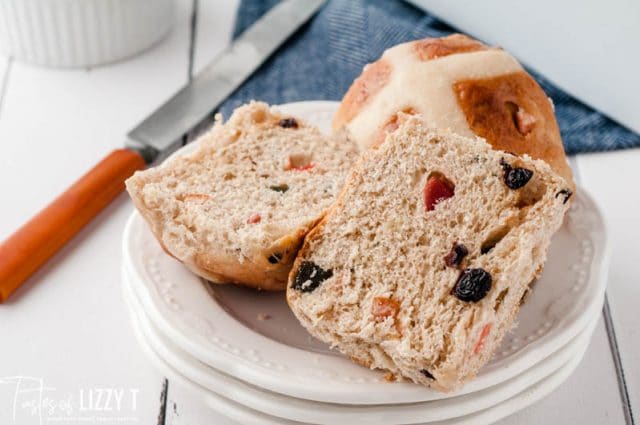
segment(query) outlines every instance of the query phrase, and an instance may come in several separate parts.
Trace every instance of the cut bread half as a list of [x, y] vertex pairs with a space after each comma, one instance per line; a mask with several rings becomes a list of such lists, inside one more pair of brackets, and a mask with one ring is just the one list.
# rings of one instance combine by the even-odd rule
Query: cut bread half
[[210, 131], [198, 140], [195, 152], [169, 161], [160, 166], [137, 173], [125, 183], [136, 206], [165, 250], [200, 276], [217, 283], [235, 283], [266, 290], [281, 290], [285, 288], [288, 272], [305, 235], [315, 225], [335, 199], [357, 154], [354, 145], [345, 140], [336, 140], [323, 136], [318, 129], [296, 118], [280, 114], [263, 103], [253, 102], [236, 110], [225, 125], [218, 121]]
[[447, 132], [426, 129], [418, 117], [408, 117], [398, 130], [390, 134], [377, 151], [367, 151], [353, 171], [336, 203], [325, 217], [307, 236], [290, 275], [287, 291], [288, 303], [299, 320], [314, 336], [334, 346], [354, 360], [368, 367], [388, 370], [394, 375], [444, 391], [456, 390], [487, 362], [507, 331], [513, 326], [521, 300], [529, 285], [541, 272], [551, 237], [561, 224], [571, 195], [569, 184], [542, 161], [494, 150], [481, 139], [470, 139]]

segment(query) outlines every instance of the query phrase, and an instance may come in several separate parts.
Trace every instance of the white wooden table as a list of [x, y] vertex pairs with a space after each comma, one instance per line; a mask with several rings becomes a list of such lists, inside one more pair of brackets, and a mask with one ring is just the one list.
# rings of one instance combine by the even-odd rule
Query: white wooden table
[[[48, 424], [47, 417], [30, 416], [24, 407], [36, 400], [70, 423], [79, 423], [78, 417], [106, 418], [103, 423], [169, 424], [173, 425], [228, 424], [233, 423], [206, 408], [153, 369], [136, 344], [120, 291], [121, 232], [132, 205], [124, 194], [9, 301], [0, 307], [0, 424]], [[188, 80], [190, 71], [196, 72], [230, 41], [237, 1], [202, 2], [194, 9], [195, 0], [179, 0], [174, 31], [162, 43], [132, 60], [87, 70], [58, 70], [33, 67], [0, 55], [0, 240], [4, 238], [109, 151], [122, 145], [127, 131]], [[640, 416], [640, 248], [640, 149], [611, 153], [579, 155], [571, 159], [579, 182], [593, 193], [605, 213], [613, 249], [608, 292], [608, 304], [583, 362], [567, 382], [551, 395], [535, 405], [500, 422], [504, 424], [633, 424], [633, 415]]]

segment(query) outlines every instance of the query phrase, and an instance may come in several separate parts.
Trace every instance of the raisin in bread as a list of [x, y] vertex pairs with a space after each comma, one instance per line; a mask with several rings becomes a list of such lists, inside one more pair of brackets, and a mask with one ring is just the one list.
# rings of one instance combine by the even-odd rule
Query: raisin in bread
[[210, 132], [199, 138], [197, 150], [191, 154], [171, 160], [160, 166], [137, 173], [125, 183], [136, 206], [165, 250], [200, 276], [218, 283], [236, 283], [267, 290], [283, 290], [286, 286], [286, 280], [296, 254], [306, 233], [315, 225], [335, 199], [357, 154], [355, 145], [323, 136], [318, 129], [296, 118], [281, 115], [264, 104], [254, 102], [236, 110], [225, 125], [218, 121]]
[[456, 34], [443, 38], [429, 38], [401, 44], [387, 50], [379, 60], [367, 66], [345, 95], [335, 116], [333, 125], [335, 130], [345, 129], [362, 148], [374, 146], [384, 140], [386, 133], [398, 127], [398, 113], [420, 114], [430, 127], [449, 128], [454, 132], [469, 137], [479, 136], [487, 140], [494, 148], [518, 154], [527, 154], [536, 159], [543, 159], [573, 186], [572, 174], [566, 158], [552, 103], [538, 84], [510, 54], [500, 48], [492, 48], [461, 34]]
[[494, 150], [481, 139], [470, 139], [448, 132], [426, 129], [418, 118], [410, 117], [377, 149], [365, 153], [345, 184], [345, 188], [328, 214], [307, 236], [289, 277], [287, 300], [296, 316], [312, 335], [334, 346], [354, 360], [371, 368], [385, 369], [398, 376], [444, 391], [453, 390], [472, 377], [489, 358], [513, 324], [522, 298], [533, 279], [541, 272], [551, 236], [561, 225], [570, 193], [567, 182], [542, 161]]

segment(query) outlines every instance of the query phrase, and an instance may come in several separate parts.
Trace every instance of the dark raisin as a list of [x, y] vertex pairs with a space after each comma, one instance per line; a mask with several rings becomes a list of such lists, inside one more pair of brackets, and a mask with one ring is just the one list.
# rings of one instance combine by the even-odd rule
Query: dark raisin
[[462, 301], [469, 302], [477, 302], [484, 298], [491, 288], [492, 282], [491, 275], [483, 269], [479, 268], [470, 268], [463, 271], [457, 281], [452, 292], [456, 297]]
[[284, 193], [288, 191], [289, 190], [289, 186], [286, 184], [278, 184], [280, 185], [275, 185], [268, 187], [272, 190], [277, 192]]
[[513, 167], [504, 160], [505, 159], [501, 157], [500, 164], [504, 170], [503, 179], [506, 185], [511, 189], [518, 189], [526, 185], [533, 175], [533, 171], [523, 168], [517, 167]]
[[563, 189], [556, 193], [555, 197], [557, 198], [560, 196], [564, 196], [563, 204], [566, 204], [569, 199], [573, 194], [573, 193], [571, 190], [567, 189]]
[[269, 263], [274, 264], [275, 264], [279, 263], [282, 258], [282, 254], [278, 253], [272, 253], [268, 258]]
[[420, 372], [421, 373], [427, 378], [433, 380], [435, 380], [435, 377], [426, 369], [421, 369]]
[[454, 243], [452, 248], [450, 252], [444, 257], [445, 264], [449, 267], [455, 267], [459, 266], [464, 258], [469, 252], [467, 248], [462, 244]]
[[291, 287], [302, 292], [311, 292], [319, 286], [321, 282], [330, 278], [334, 275], [332, 270], [325, 270], [316, 264], [310, 261], [303, 261], [300, 265]]
[[518, 189], [526, 185], [533, 175], [533, 171], [523, 168], [514, 168], [507, 172], [505, 172], [504, 179], [506, 185], [511, 189]]
[[286, 128], [298, 128], [298, 122], [293, 118], [284, 118], [279, 121], [278, 125], [281, 127]]

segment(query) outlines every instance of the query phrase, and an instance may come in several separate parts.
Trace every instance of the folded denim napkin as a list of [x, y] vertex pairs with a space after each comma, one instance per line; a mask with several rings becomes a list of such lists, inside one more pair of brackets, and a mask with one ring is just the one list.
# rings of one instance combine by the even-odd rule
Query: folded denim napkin
[[[377, 59], [385, 49], [399, 43], [425, 37], [441, 37], [457, 31], [443, 22], [400, 0], [329, 0], [317, 15], [303, 27], [239, 89], [220, 108], [226, 118], [234, 108], [252, 99], [262, 100], [272, 104], [306, 100], [340, 100], [352, 82], [361, 72], [364, 65]], [[529, 70], [555, 104], [555, 110], [566, 149], [570, 153], [611, 150], [640, 146], [640, 136], [621, 126], [585, 105], [553, 85], [542, 76]], [[238, 12], [234, 35], [240, 34], [275, 4], [278, 0], [242, 0]]]

